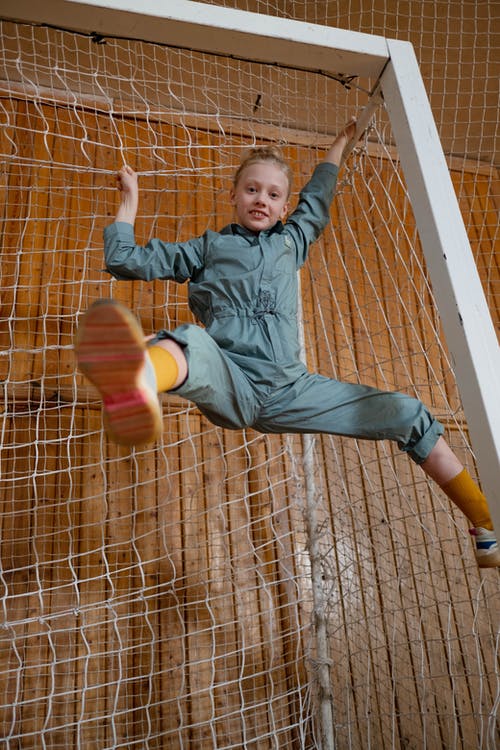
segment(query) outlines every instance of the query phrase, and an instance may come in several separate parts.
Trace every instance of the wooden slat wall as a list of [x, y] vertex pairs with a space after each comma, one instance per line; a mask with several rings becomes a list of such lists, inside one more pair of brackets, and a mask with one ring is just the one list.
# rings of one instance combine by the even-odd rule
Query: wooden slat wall
[[[477, 569], [471, 564], [464, 521], [424, 480], [420, 471], [390, 446], [321, 437], [317, 449], [327, 512], [325, 522], [331, 533], [326, 535], [327, 573], [333, 595], [332, 607], [334, 711], [338, 724], [338, 747], [491, 747], [498, 728], [493, 719], [488, 737], [483, 737], [476, 692], [481, 689], [492, 707], [497, 687], [492, 667], [498, 659], [492, 640], [484, 639], [474, 655], [470, 618], [477, 616], [481, 633], [497, 632], [500, 602], [497, 573], [482, 579], [488, 598], [478, 600]], [[409, 240], [415, 241], [415, 227], [403, 191], [386, 161], [368, 159], [363, 171], [370, 190], [363, 189], [354, 176], [354, 189], [339, 193], [333, 207], [333, 235], [319, 243], [319, 252], [312, 256], [304, 285], [306, 329], [310, 360], [326, 374], [331, 368], [339, 378], [417, 394], [445, 422], [447, 439], [473, 472], [464, 436], [466, 426], [446, 351], [438, 341], [440, 335], [437, 317], [426, 282], [425, 269], [419, 270], [409, 251]], [[499, 189], [487, 179], [453, 174], [470, 235], [480, 272], [496, 326], [498, 322], [498, 252], [494, 198]], [[394, 212], [406, 217], [403, 227], [395, 228]], [[331, 263], [332, 251], [342, 263]]]
[[[183, 238], [226, 223], [231, 215], [224, 202], [225, 177], [195, 177], [189, 173], [188, 139], [197, 139], [196, 159], [216, 175], [219, 136], [159, 123], [154, 128], [159, 150], [176, 148], [173, 174], [154, 174], [159, 162], [135, 148], [149, 136], [141, 119], [115, 121], [121, 149], [107, 119], [92, 112], [6, 99], [11, 127], [0, 129], [0, 145], [8, 167], [3, 194], [1, 333], [3, 380], [0, 508], [2, 601], [0, 735], [13, 748], [60, 747], [223, 748], [312, 748], [310, 633], [311, 598], [302, 519], [303, 486], [300, 471], [300, 439], [214, 429], [194, 408], [165, 397], [164, 439], [157, 449], [130, 453], [105, 441], [96, 396], [75, 371], [71, 346], [79, 315], [97, 297], [114, 296], [137, 310], [147, 331], [191, 320], [184, 286], [111, 281], [102, 271], [101, 232], [117, 205], [112, 173], [121, 157], [144, 172], [137, 237]], [[462, 521], [423, 480], [419, 470], [385, 444], [361, 444], [325, 436], [316, 440], [316, 478], [322, 499], [334, 709], [338, 747], [472, 748], [491, 730], [487, 717], [495, 699], [495, 630], [499, 615], [495, 573], [479, 579]], [[451, 441], [467, 463], [472, 462], [461, 431], [466, 429], [444, 350], [436, 342], [436, 316], [424, 276], [409, 253], [416, 236], [405, 197], [387, 162], [366, 163], [368, 191], [358, 178], [338, 196], [332, 212], [334, 231], [325, 232], [303, 277], [307, 357], [312, 369], [389, 388], [414, 389], [445, 421]], [[485, 226], [493, 226], [495, 208], [487, 179], [454, 174], [486, 292], [498, 321], [498, 253]], [[289, 150], [300, 183], [309, 173], [314, 156], [300, 147]], [[94, 135], [79, 152], [73, 141], [82, 132]], [[406, 215], [403, 233], [394, 216]]]

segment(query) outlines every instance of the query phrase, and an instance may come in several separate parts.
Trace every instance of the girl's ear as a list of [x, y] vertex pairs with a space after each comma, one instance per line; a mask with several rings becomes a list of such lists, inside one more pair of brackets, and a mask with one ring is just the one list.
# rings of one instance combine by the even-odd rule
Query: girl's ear
[[280, 215], [280, 219], [282, 220], [286, 218], [288, 214], [290, 205], [288, 201], [287, 201], [283, 207], [283, 208]]

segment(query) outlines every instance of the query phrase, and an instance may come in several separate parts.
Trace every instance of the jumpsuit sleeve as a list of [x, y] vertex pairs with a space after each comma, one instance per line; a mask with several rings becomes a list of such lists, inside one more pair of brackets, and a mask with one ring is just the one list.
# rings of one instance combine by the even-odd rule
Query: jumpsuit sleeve
[[330, 220], [330, 206], [334, 196], [338, 172], [338, 167], [328, 162], [322, 162], [316, 166], [311, 178], [301, 191], [297, 207], [286, 222], [286, 229], [294, 238], [296, 245], [298, 267], [302, 266], [305, 262], [310, 244], [318, 238]]
[[133, 225], [122, 222], [115, 222], [104, 228], [104, 250], [106, 269], [114, 278], [122, 280], [138, 279], [149, 281], [153, 279], [170, 279], [181, 283], [191, 278], [203, 265], [205, 238], [201, 237], [181, 243], [168, 243], [157, 239], [153, 239], [143, 246], [136, 244]]

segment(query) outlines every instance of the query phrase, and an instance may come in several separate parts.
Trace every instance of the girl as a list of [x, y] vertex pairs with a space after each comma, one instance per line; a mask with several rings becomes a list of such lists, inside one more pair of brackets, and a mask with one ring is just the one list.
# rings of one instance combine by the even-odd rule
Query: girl
[[188, 324], [158, 333], [146, 343], [140, 325], [126, 308], [112, 300], [97, 301], [85, 315], [75, 342], [79, 368], [101, 393], [108, 436], [120, 444], [133, 445], [154, 441], [160, 435], [162, 420], [157, 392], [172, 391], [194, 402], [213, 423], [230, 429], [253, 428], [262, 432], [323, 432], [373, 440], [392, 439], [430, 476], [468, 517], [476, 543], [476, 557], [480, 567], [500, 566], [500, 555], [486, 499], [442, 437], [443, 428], [420, 401], [398, 392], [387, 392], [361, 385], [341, 382], [307, 371], [300, 358], [297, 318], [297, 270], [305, 262], [309, 248], [327, 225], [343, 151], [355, 133], [355, 123], [351, 121], [336, 138], [324, 161], [318, 164], [300, 195], [298, 206], [287, 219], [291, 187], [291, 172], [278, 149], [266, 147], [252, 150], [237, 169], [230, 197], [238, 220], [217, 232], [207, 230], [202, 236], [182, 243], [166, 243], [154, 238], [145, 247], [135, 244], [134, 225], [138, 207], [138, 183], [136, 174], [126, 165], [117, 175], [121, 198], [115, 221], [104, 230], [106, 267], [116, 279], [169, 279], [189, 283], [189, 305], [202, 326]]

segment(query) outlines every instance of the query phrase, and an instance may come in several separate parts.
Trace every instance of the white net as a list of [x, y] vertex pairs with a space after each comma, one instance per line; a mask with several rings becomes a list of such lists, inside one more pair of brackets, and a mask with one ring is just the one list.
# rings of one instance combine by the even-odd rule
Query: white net
[[[1, 736], [4, 748], [312, 748], [321, 747], [317, 705], [332, 705], [336, 748], [494, 748], [497, 733], [499, 595], [496, 571], [478, 575], [464, 520], [418, 469], [388, 443], [363, 443], [331, 437], [302, 438], [220, 430], [182, 400], [164, 396], [164, 433], [157, 446], [128, 453], [105, 439], [96, 395], [76, 372], [71, 344], [81, 315], [96, 298], [112, 296], [123, 301], [139, 315], [146, 332], [192, 320], [183, 285], [114, 281], [102, 271], [102, 228], [113, 219], [117, 201], [114, 173], [125, 160], [140, 173], [141, 195], [136, 238], [184, 239], [224, 225], [232, 218], [226, 190], [243, 149], [262, 140], [281, 143], [295, 170], [295, 195], [339, 127], [366, 103], [371, 82], [355, 81], [349, 89], [327, 76], [120, 39], [90, 37], [61, 30], [4, 22], [2, 26], [0, 143], [3, 181], [1, 339], [2, 415], [0, 520], [1, 530]], [[380, 108], [367, 138], [346, 164], [329, 227], [313, 251], [302, 277], [305, 352], [310, 368], [338, 378], [416, 393], [445, 424], [447, 440], [474, 475], [475, 466], [456, 386], [387, 119]], [[497, 316], [498, 274], [494, 170], [477, 159], [487, 137], [473, 150], [474, 162], [453, 162], [453, 173], [488, 300]], [[305, 2], [286, 12], [304, 18]], [[251, 10], [283, 12], [260, 4]]]

